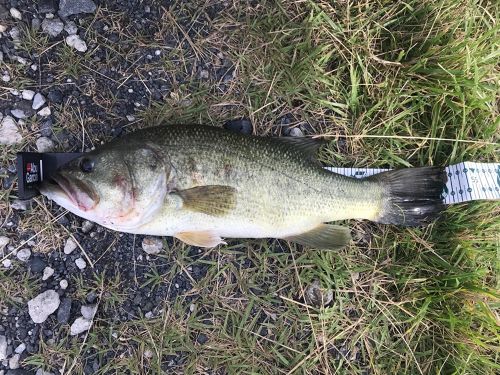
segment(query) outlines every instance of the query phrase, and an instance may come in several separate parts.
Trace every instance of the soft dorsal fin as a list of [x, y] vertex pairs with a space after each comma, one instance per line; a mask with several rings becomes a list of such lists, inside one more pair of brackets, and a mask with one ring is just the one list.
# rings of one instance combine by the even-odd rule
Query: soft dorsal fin
[[188, 244], [193, 246], [204, 247], [214, 247], [220, 244], [225, 244], [221, 237], [210, 231], [188, 231], [184, 232], [180, 232], [173, 235], [180, 240]]
[[273, 140], [289, 145], [293, 149], [301, 151], [305, 156], [315, 160], [316, 159], [316, 155], [319, 149], [322, 145], [326, 143], [323, 139], [317, 138], [295, 137], [273, 137]]
[[350, 231], [349, 228], [330, 224], [320, 224], [319, 226], [309, 231], [284, 238], [286, 240], [319, 249], [340, 249], [348, 245], [351, 239]]
[[236, 189], [230, 186], [216, 185], [205, 185], [179, 191], [173, 192], [170, 195], [176, 195], [182, 199], [182, 208], [207, 214], [213, 216], [223, 216], [236, 206]]

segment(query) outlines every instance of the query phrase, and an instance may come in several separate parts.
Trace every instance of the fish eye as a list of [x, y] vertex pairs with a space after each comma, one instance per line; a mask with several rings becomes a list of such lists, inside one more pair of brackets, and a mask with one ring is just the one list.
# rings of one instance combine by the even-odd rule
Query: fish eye
[[92, 171], [94, 167], [94, 161], [90, 159], [86, 158], [85, 158], [81, 160], [79, 165], [82, 172], [87, 173], [93, 172]]

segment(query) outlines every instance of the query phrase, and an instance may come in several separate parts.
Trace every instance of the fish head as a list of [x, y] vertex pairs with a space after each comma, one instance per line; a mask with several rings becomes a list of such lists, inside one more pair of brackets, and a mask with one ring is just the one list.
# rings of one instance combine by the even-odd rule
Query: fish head
[[112, 229], [133, 232], [133, 229], [145, 223], [161, 206], [167, 192], [166, 176], [169, 172], [161, 161], [161, 155], [151, 147], [140, 145], [129, 144], [116, 146], [106, 147], [89, 152], [71, 161], [58, 170], [48, 181], [44, 181], [41, 187], [40, 192], [71, 212]]

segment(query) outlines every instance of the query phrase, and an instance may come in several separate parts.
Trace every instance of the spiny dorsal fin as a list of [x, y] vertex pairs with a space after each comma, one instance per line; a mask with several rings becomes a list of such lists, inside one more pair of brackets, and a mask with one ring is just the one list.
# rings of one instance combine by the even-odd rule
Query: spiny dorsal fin
[[207, 185], [192, 188], [171, 193], [171, 194], [179, 196], [182, 200], [182, 208], [203, 213], [214, 216], [223, 216], [236, 206], [236, 189], [230, 186], [214, 185]]
[[350, 231], [348, 228], [336, 225], [326, 224], [320, 224], [318, 227], [306, 232], [284, 238], [286, 240], [319, 249], [340, 249], [348, 245], [351, 239]]
[[187, 231], [185, 232], [180, 232], [175, 234], [175, 237], [184, 242], [188, 244], [193, 246], [204, 247], [214, 247], [220, 244], [225, 244], [221, 237], [210, 231], [201, 231], [191, 232]]
[[307, 156], [311, 157], [315, 157], [319, 149], [326, 142], [319, 138], [294, 137], [273, 137], [274, 140], [290, 145], [294, 149], [298, 150], [302, 152]]

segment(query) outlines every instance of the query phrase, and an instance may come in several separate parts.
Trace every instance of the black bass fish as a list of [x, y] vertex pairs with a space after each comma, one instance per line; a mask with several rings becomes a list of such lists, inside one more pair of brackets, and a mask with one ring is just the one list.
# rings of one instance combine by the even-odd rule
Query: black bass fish
[[386, 172], [360, 180], [333, 173], [321, 167], [313, 157], [321, 142], [310, 138], [283, 137], [269, 138], [244, 135], [209, 126], [187, 125], [172, 125], [142, 129], [110, 142], [72, 161], [59, 170], [50, 181], [43, 184], [40, 190], [46, 196], [73, 213], [111, 229], [129, 233], [176, 237], [190, 245], [210, 247], [223, 243], [223, 238], [280, 238], [316, 248], [340, 248], [350, 243], [350, 229], [329, 222], [347, 219], [366, 219], [380, 223], [413, 226], [423, 225], [433, 220], [444, 207], [441, 195], [446, 181], [445, 169], [438, 167], [427, 167], [403, 169]]

